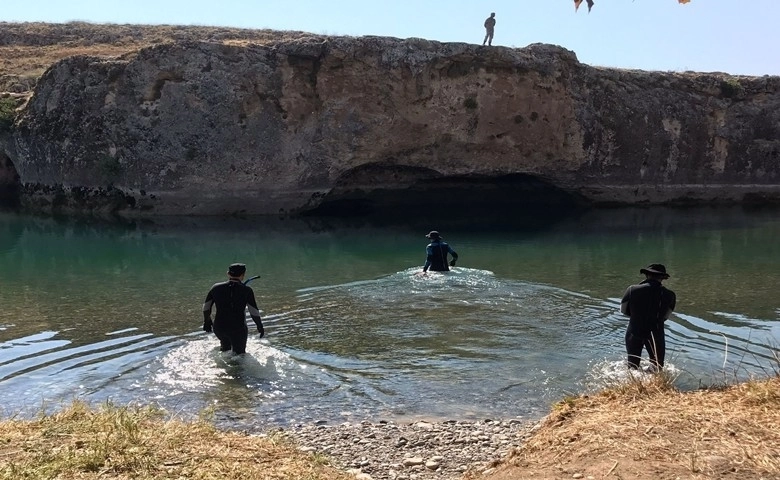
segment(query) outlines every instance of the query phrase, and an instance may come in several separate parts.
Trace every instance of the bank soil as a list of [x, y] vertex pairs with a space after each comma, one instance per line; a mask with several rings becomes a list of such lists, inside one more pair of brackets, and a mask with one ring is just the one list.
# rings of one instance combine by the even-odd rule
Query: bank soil
[[545, 479], [711, 479], [780, 479], [780, 378], [775, 377], [767, 381], [745, 383], [718, 390], [697, 391], [684, 393], [639, 383], [621, 390], [610, 390], [594, 395], [568, 399], [558, 404], [534, 435], [516, 449], [489, 476], [473, 475], [469, 478], [488, 478], [492, 480]]
[[[488, 464], [472, 465], [462, 474], [456, 470], [407, 467], [400, 462], [393, 475], [347, 466], [334, 451], [349, 450], [348, 458], [376, 461], [382, 450], [376, 443], [386, 439], [388, 449], [410, 451], [391, 434], [364, 435], [364, 425], [355, 426], [362, 435], [346, 434], [338, 429], [312, 427], [305, 432], [253, 435], [237, 432], [222, 432], [206, 421], [184, 422], [165, 418], [162, 412], [152, 409], [105, 406], [96, 410], [79, 403], [52, 415], [44, 415], [35, 420], [0, 420], [0, 479], [41, 478], [95, 479], [232, 478], [336, 480], [393, 478], [406, 480], [423, 479], [455, 480], [584, 479], [780, 479], [780, 376], [768, 380], [748, 382], [722, 389], [680, 393], [662, 379], [632, 383], [591, 395], [564, 399], [542, 423], [515, 438], [509, 454]], [[434, 447], [414, 454], [424, 459], [439, 454], [442, 462], [453, 462], [453, 451], [469, 450], [455, 440], [437, 453]], [[417, 442], [413, 426], [408, 426], [402, 437], [413, 443]], [[488, 428], [483, 425], [460, 426], [460, 429]], [[304, 448], [326, 442], [330, 448]]]

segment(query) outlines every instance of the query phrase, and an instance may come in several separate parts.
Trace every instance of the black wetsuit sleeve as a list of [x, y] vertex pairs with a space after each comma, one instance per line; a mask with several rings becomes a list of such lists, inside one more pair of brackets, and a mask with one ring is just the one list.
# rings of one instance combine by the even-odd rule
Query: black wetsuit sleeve
[[625, 292], [622, 298], [621, 303], [621, 311], [624, 315], [629, 316], [631, 315], [629, 304], [631, 291], [631, 287], [628, 287]]
[[672, 290], [665, 289], [664, 293], [664, 297], [668, 297], [667, 303], [663, 312], [661, 312], [662, 316], [662, 322], [668, 319], [671, 314], [674, 310], [676, 306], [676, 295]]
[[263, 328], [260, 312], [257, 305], [254, 293], [251, 287], [247, 287], [247, 308], [252, 319], [258, 328]]
[[426, 259], [423, 268], [423, 272], [427, 272], [427, 270], [431, 267], [434, 254], [432, 244], [430, 244], [426, 246]]
[[213, 287], [209, 291], [204, 302], [202, 310], [203, 310], [204, 321], [211, 321], [211, 313], [214, 302], [213, 293]]

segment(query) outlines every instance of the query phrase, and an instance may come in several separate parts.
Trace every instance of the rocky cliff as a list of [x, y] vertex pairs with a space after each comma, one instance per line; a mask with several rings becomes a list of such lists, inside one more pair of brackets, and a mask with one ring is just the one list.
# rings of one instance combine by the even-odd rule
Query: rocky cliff
[[519, 209], [577, 204], [734, 203], [780, 203], [780, 77], [738, 77], [722, 74], [644, 72], [596, 68], [579, 63], [574, 53], [555, 46], [537, 44], [518, 49], [410, 39], [307, 36], [263, 44], [232, 45], [218, 42], [179, 42], [155, 46], [111, 60], [77, 55], [53, 64], [38, 81], [34, 91], [4, 138], [0, 177], [17, 179], [18, 186], [6, 186], [23, 206], [36, 209], [105, 210], [128, 215], [169, 214], [269, 214], [397, 212], [432, 204], [441, 209]]

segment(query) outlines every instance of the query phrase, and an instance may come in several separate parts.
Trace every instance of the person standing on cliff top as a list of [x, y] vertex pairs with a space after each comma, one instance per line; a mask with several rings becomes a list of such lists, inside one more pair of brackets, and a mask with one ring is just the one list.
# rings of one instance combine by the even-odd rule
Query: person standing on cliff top
[[487, 43], [488, 46], [492, 45], [492, 41], [494, 33], [494, 29], [496, 22], [495, 17], [495, 13], [491, 13], [489, 17], [484, 21], [484, 26], [486, 30], [486, 34], [483, 41], [483, 47]]
[[[261, 338], [265, 332], [252, 288], [243, 282], [247, 266], [238, 262], [229, 266], [227, 273], [229, 280], [212, 285], [208, 293], [203, 306], [203, 313], [204, 319], [203, 330], [207, 332], [214, 332], [220, 342], [220, 351], [224, 352], [232, 349], [235, 354], [245, 354], [248, 335], [248, 330], [245, 317], [245, 311], [247, 308]], [[216, 314], [213, 323], [211, 317], [212, 306], [216, 306]]]
[[638, 370], [643, 347], [647, 350], [651, 364], [650, 371], [660, 372], [664, 365], [665, 347], [664, 323], [676, 306], [676, 294], [662, 285], [662, 281], [670, 277], [663, 264], [652, 264], [647, 267], [640, 269], [640, 273], [645, 275], [646, 279], [639, 284], [629, 286], [622, 297], [621, 304], [621, 311], [624, 315], [629, 316], [629, 322], [625, 337], [625, 342], [628, 359], [628, 368]]
[[426, 246], [426, 260], [422, 272], [425, 275], [429, 269], [432, 271], [449, 271], [447, 260], [449, 254], [454, 258], [448, 265], [454, 267], [458, 258], [458, 254], [454, 251], [450, 245], [443, 241], [438, 231], [432, 231], [425, 236], [432, 241]]

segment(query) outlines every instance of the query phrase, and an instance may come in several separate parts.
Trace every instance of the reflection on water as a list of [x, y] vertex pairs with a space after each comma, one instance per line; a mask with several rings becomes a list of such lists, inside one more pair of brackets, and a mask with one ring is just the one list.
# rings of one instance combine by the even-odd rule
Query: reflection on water
[[[575, 393], [623, 377], [625, 317], [619, 315], [619, 297], [628, 284], [639, 281], [638, 268], [652, 262], [665, 262], [673, 276], [667, 283], [678, 295], [678, 309], [667, 324], [668, 362], [683, 389], [764, 373], [772, 367], [780, 333], [780, 305], [775, 291], [780, 282], [780, 223], [774, 213], [704, 210], [631, 210], [593, 212], [539, 229], [448, 230], [446, 224], [412, 228], [264, 220], [184, 219], [174, 227], [149, 224], [114, 225], [10, 216], [0, 217], [0, 415], [31, 414], [77, 397], [95, 401], [154, 402], [185, 417], [212, 408], [219, 423], [247, 427], [298, 422], [420, 417], [479, 419], [489, 417], [540, 417], [564, 394]], [[222, 278], [227, 265], [236, 261], [248, 263], [248, 274], [263, 276], [252, 284], [263, 314], [267, 338], [250, 335], [246, 354], [238, 357], [218, 353], [216, 338], [200, 331], [202, 301], [210, 285]], [[437, 227], [460, 254], [459, 266], [449, 273], [420, 274], [427, 231]]]

